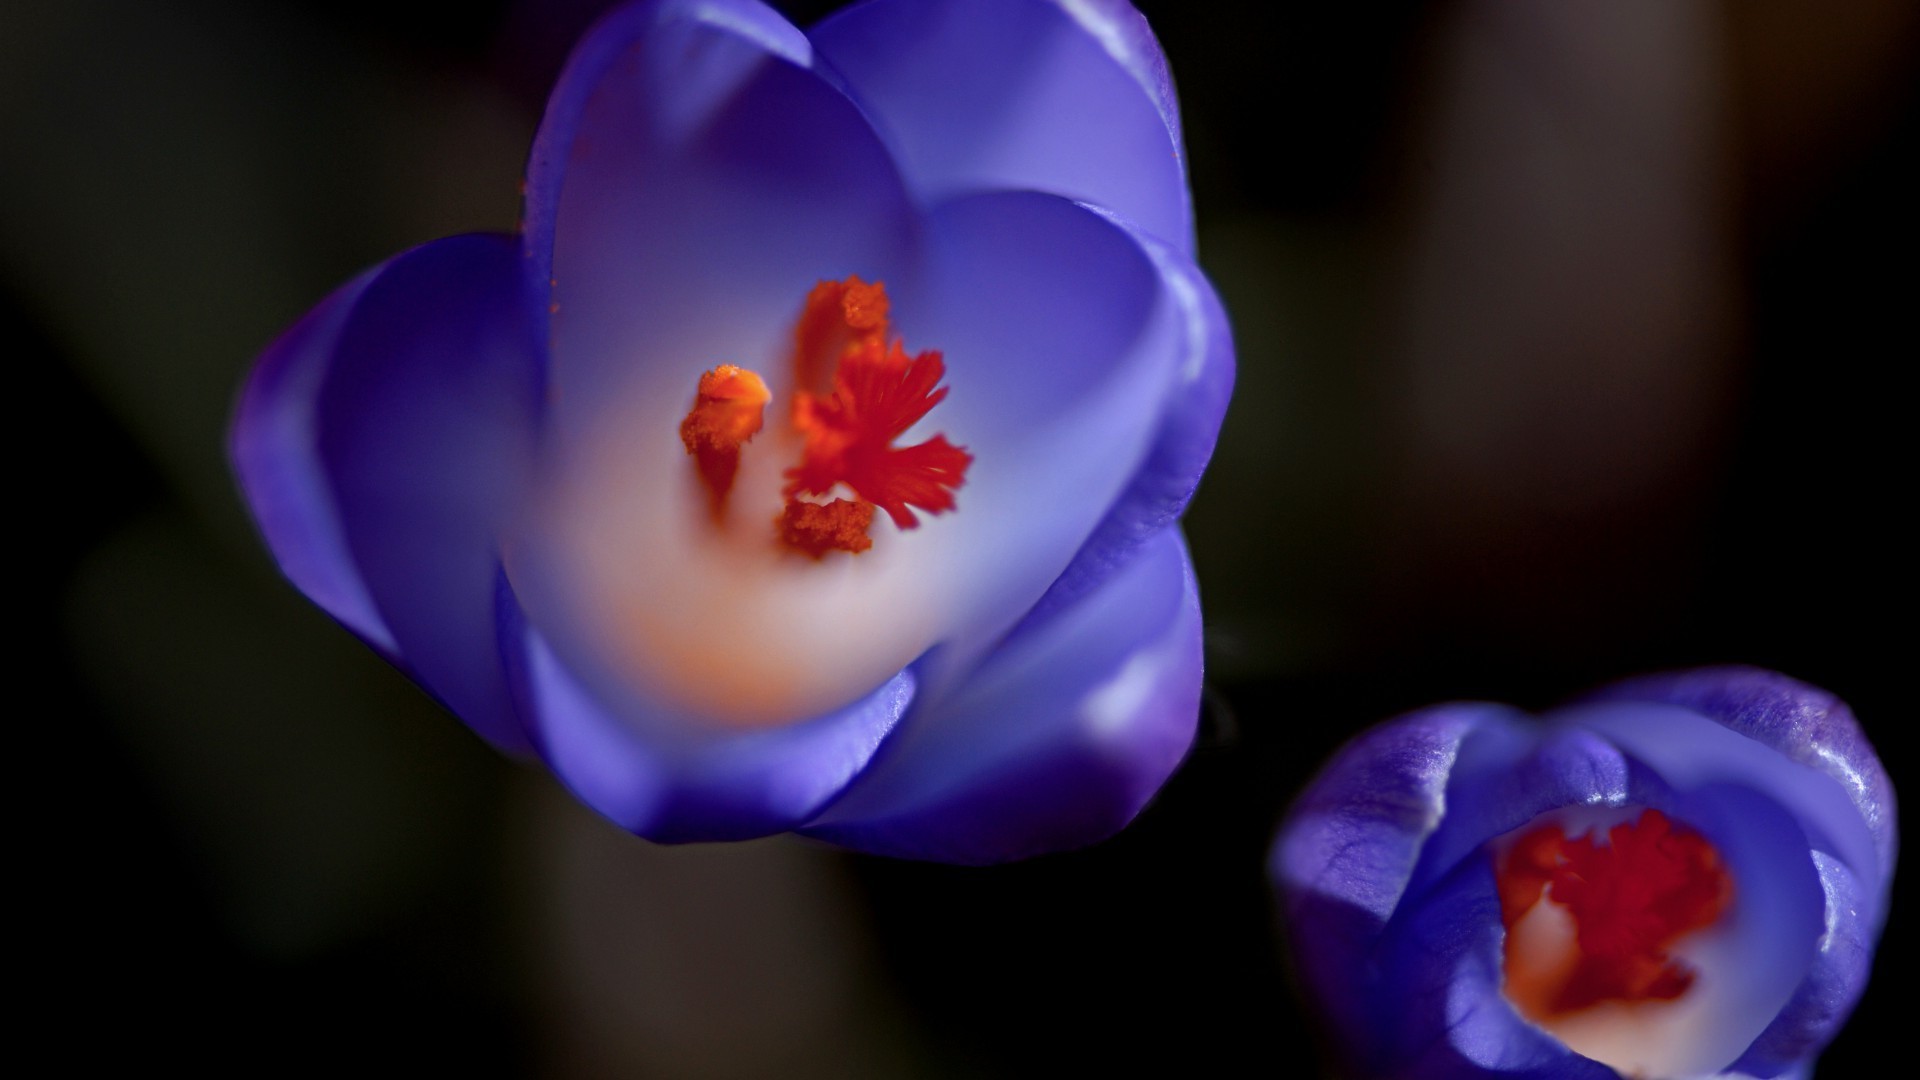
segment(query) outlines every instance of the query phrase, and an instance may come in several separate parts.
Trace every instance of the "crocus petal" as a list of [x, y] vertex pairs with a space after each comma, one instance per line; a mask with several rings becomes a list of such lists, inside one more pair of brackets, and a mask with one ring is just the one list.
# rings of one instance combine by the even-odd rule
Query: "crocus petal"
[[1674, 951], [1699, 973], [1684, 1003], [1694, 1011], [1674, 1014], [1664, 1030], [1636, 1032], [1638, 1042], [1666, 1041], [1665, 1053], [1679, 1054], [1694, 1075], [1716, 1072], [1746, 1053], [1800, 993], [1816, 959], [1827, 918], [1827, 891], [1807, 850], [1808, 837], [1788, 808], [1767, 793], [1739, 784], [1718, 784], [1676, 793], [1667, 813], [1705, 835], [1724, 861], [1735, 885], [1734, 903], [1718, 924], [1695, 940], [1678, 943]]
[[1451, 872], [1458, 863], [1481, 852], [1487, 839], [1521, 827], [1543, 813], [1565, 806], [1618, 807], [1631, 803], [1650, 804], [1645, 777], [1635, 777], [1628, 759], [1615, 747], [1588, 731], [1558, 728], [1543, 731], [1537, 721], [1516, 713], [1490, 712], [1462, 744], [1446, 789], [1446, 814], [1423, 848], [1420, 861], [1407, 886], [1406, 899], [1415, 900], [1431, 882]]
[[898, 156], [924, 202], [967, 191], [997, 189], [1041, 190], [1104, 206], [1181, 252], [1192, 254], [1192, 223], [1174, 95], [1165, 60], [1140, 14], [1117, 0], [872, 0], [849, 7], [821, 22], [809, 33], [821, 57], [844, 78]]
[[807, 40], [771, 10], [752, 0], [662, 0], [623, 8], [594, 28], [564, 71], [535, 141], [526, 205], [525, 243], [537, 270], [551, 284], [551, 368], [559, 433], [568, 438], [612, 407], [624, 425], [672, 438], [699, 373], [720, 361], [761, 371], [777, 395], [785, 389], [790, 328], [808, 289], [820, 279], [892, 277], [906, 263], [915, 237], [915, 216], [896, 167], [856, 105], [810, 68]]
[[[1717, 783], [1742, 784], [1767, 793], [1796, 816], [1813, 847], [1843, 857], [1858, 873], [1875, 874], [1878, 866], [1873, 837], [1840, 785], [1812, 767], [1795, 762], [1763, 744], [1707, 719], [1692, 709], [1658, 703], [1604, 702], [1569, 707], [1559, 713], [1566, 721], [1597, 732], [1637, 760], [1658, 771], [1666, 782], [1677, 788], [1695, 788]], [[1868, 917], [1877, 918], [1880, 910], [1876, 902]]]
[[1739, 1059], [1733, 1071], [1768, 1077], [1794, 1064], [1807, 1061], [1836, 1035], [1867, 985], [1878, 928], [1866, 914], [1876, 907], [1871, 891], [1864, 888], [1845, 863], [1823, 852], [1812, 852], [1812, 860], [1823, 891], [1824, 921], [1810, 968], [1793, 997]]
[[951, 200], [930, 215], [925, 271], [904, 280], [895, 305], [903, 331], [912, 339], [939, 342], [946, 353], [952, 395], [942, 404], [944, 430], [976, 455], [958, 512], [913, 539], [941, 571], [939, 607], [952, 613], [953, 632], [925, 673], [939, 685], [945, 669], [968, 669], [1030, 609], [1069, 566], [1149, 458], [1158, 418], [1196, 360], [1191, 295], [1177, 273], [1164, 272], [1133, 235], [1109, 218], [1061, 198], [1031, 193], [996, 193]]
[[319, 393], [333, 360], [341, 329], [367, 287], [385, 268], [375, 267], [342, 286], [273, 343], [262, 356], [243, 389], [232, 424], [229, 451], [244, 498], [282, 572], [317, 605], [390, 659], [397, 654], [393, 636], [377, 612], [341, 535], [335, 506], [318, 458], [315, 412]]
[[1316, 991], [1323, 1012], [1350, 1045], [1366, 1045], [1376, 1020], [1372, 954], [1415, 869], [1424, 842], [1443, 820], [1447, 782], [1463, 741], [1485, 718], [1510, 716], [1511, 710], [1485, 703], [1444, 706], [1413, 713], [1366, 732], [1343, 747], [1294, 804], [1287, 826], [1273, 852], [1270, 872], [1281, 887], [1284, 912], [1291, 925], [1313, 927], [1312, 935], [1295, 935], [1295, 961]]
[[953, 697], [912, 715], [863, 776], [804, 833], [869, 852], [964, 863], [989, 863], [1085, 845], [1114, 833], [1134, 817], [1185, 754], [1197, 724], [1202, 661], [1198, 600], [1190, 563], [1177, 529], [1156, 536], [1130, 565], [1053, 622], [995, 654]]
[[317, 444], [347, 547], [409, 671], [477, 731], [504, 748], [526, 748], [507, 690], [497, 647], [495, 596], [501, 567], [498, 538], [515, 509], [528, 468], [538, 400], [537, 333], [517, 244], [510, 236], [472, 235], [438, 241], [400, 256], [364, 287], [342, 329], [316, 411]]
[[1847, 705], [1825, 691], [1778, 673], [1747, 667], [1722, 667], [1649, 676], [1623, 682], [1596, 693], [1590, 700], [1651, 701], [1683, 706], [1829, 777], [1841, 787], [1872, 834], [1876, 858], [1873, 877], [1878, 881], [1882, 908], [1897, 848], [1897, 807], [1890, 779]]
[[1100, 583], [1131, 558], [1140, 545], [1179, 518], [1191, 498], [1214, 449], [1235, 379], [1235, 359], [1230, 327], [1215, 291], [1196, 266], [1171, 248], [1135, 234], [1161, 276], [1163, 293], [1175, 303], [1183, 330], [1182, 353], [1153, 445], [1125, 490], [1072, 561], [1022, 623], [1023, 628], [1040, 623]]
[[734, 732], [682, 732], [682, 739], [671, 738], [632, 714], [632, 706], [614, 712], [568, 668], [533, 627], [513, 618], [503, 628], [514, 686], [538, 753], [578, 798], [627, 830], [659, 842], [740, 840], [791, 830], [812, 816], [860, 771], [914, 698], [914, 675], [904, 671], [864, 698], [835, 713], [780, 728]]

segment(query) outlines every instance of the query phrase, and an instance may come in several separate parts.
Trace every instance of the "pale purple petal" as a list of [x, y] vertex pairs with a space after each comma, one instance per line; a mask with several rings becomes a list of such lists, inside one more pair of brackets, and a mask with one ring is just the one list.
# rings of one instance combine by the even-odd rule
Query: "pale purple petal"
[[618, 409], [622, 425], [670, 433], [679, 422], [700, 373], [722, 362], [760, 371], [779, 395], [789, 381], [789, 334], [808, 291], [818, 281], [855, 275], [892, 282], [908, 265], [917, 244], [917, 219], [893, 161], [855, 105], [809, 67], [806, 40], [764, 5], [738, 0], [669, 0], [623, 9], [596, 27], [569, 63], [537, 136], [528, 190], [524, 236], [530, 257], [551, 286], [550, 367], [558, 429], [564, 437], [588, 425], [607, 408]]
[[614, 712], [564, 664], [534, 628], [514, 618], [502, 627], [512, 678], [536, 750], [575, 796], [627, 830], [659, 842], [740, 840], [791, 830], [810, 818], [860, 772], [915, 697], [913, 673], [905, 671], [858, 702], [832, 714], [771, 729], [740, 731], [666, 731], [627, 705]]
[[1822, 852], [1813, 852], [1812, 859], [1823, 893], [1824, 918], [1811, 967], [1790, 1001], [1734, 1065], [1733, 1070], [1764, 1077], [1799, 1062], [1807, 1062], [1833, 1039], [1852, 1011], [1868, 981], [1878, 929], [1866, 915], [1876, 906], [1844, 862]]
[[[1841, 784], [1811, 766], [1787, 758], [1766, 745], [1681, 706], [1627, 701], [1609, 701], [1568, 707], [1556, 713], [1558, 719], [1599, 733], [1632, 757], [1658, 772], [1669, 785], [1684, 790], [1720, 783], [1742, 784], [1768, 795], [1795, 815], [1814, 849], [1830, 852], [1847, 861], [1858, 874], [1876, 874], [1878, 865], [1874, 838]], [[1868, 917], [1877, 920], [1881, 916], [1877, 899]]]
[[514, 750], [526, 747], [505, 683], [495, 633], [495, 592], [501, 571], [499, 538], [514, 513], [526, 480], [539, 404], [537, 329], [517, 244], [511, 236], [473, 235], [439, 241], [400, 256], [364, 289], [339, 335], [337, 354], [320, 393], [316, 413], [319, 454], [349, 550], [406, 666], [422, 684], [489, 740]]
[[864, 775], [805, 832], [856, 849], [906, 857], [968, 863], [998, 862], [1093, 843], [1124, 827], [1166, 779], [1191, 743], [1198, 718], [1201, 674], [1200, 619], [1192, 571], [1177, 530], [1167, 530], [1154, 539], [1129, 566], [1048, 625], [997, 653], [954, 696], [912, 713]]
[[1192, 254], [1192, 221], [1173, 89], [1164, 57], [1137, 11], [1115, 0], [868, 0], [828, 17], [809, 33], [825, 63], [841, 75], [891, 146], [918, 194], [927, 203], [968, 191], [1007, 189], [1044, 191], [1103, 206], [1185, 254]]
[[1141, 243], [1162, 276], [1164, 294], [1175, 301], [1183, 328], [1182, 351], [1173, 385], [1168, 390], [1153, 445], [1126, 489], [1073, 560], [1023, 622], [1023, 628], [1042, 621], [1100, 583], [1132, 557], [1140, 545], [1179, 518], [1191, 498], [1214, 449], [1235, 379], [1235, 357], [1230, 327], [1214, 289], [1195, 265], [1167, 246], [1142, 238]]
[[1446, 786], [1446, 815], [1426, 843], [1405, 895], [1413, 901], [1434, 881], [1452, 872], [1457, 863], [1480, 853], [1487, 840], [1523, 826], [1541, 814], [1566, 806], [1617, 807], [1632, 803], [1649, 804], [1653, 795], [1644, 776], [1636, 777], [1632, 764], [1618, 749], [1592, 733], [1575, 729], [1545, 728], [1536, 719], [1519, 714], [1491, 713], [1461, 744], [1454, 769]]
[[[1883, 896], [1889, 884], [1897, 848], [1897, 806], [1890, 779], [1847, 705], [1831, 694], [1781, 674], [1750, 667], [1722, 667], [1649, 676], [1618, 683], [1594, 694], [1592, 700], [1643, 700], [1684, 706], [1797, 762], [1825, 774], [1841, 787], [1872, 834], [1877, 859], [1873, 868], [1877, 886], [1866, 891]], [[1864, 882], [1868, 866], [1855, 867]]]
[[241, 392], [230, 431], [229, 453], [245, 501], [283, 573], [313, 602], [389, 658], [397, 652], [392, 635], [377, 612], [341, 535], [336, 510], [318, 458], [315, 410], [321, 387], [331, 367], [341, 329], [366, 288], [385, 268], [385, 263], [344, 284], [273, 343], [260, 358]]
[[1001, 193], [954, 200], [931, 214], [923, 271], [903, 278], [893, 295], [898, 327], [908, 340], [944, 351], [951, 394], [921, 427], [944, 432], [975, 455], [955, 513], [912, 540], [940, 550], [931, 560], [951, 582], [966, 582], [952, 621], [955, 628], [928, 674], [942, 684], [947, 664], [970, 667], [1023, 617], [1071, 563], [1151, 455], [1156, 426], [1194, 358], [1187, 307], [1180, 293], [1131, 234], [1106, 217], [1064, 199], [1028, 193]]

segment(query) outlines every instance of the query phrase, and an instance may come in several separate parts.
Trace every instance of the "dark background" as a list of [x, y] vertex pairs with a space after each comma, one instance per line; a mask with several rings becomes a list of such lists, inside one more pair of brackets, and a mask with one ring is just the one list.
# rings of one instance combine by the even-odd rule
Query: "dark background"
[[[987, 871], [892, 863], [791, 840], [667, 850], [627, 838], [569, 802], [542, 772], [499, 759], [279, 581], [238, 507], [220, 443], [233, 392], [253, 354], [336, 283], [404, 246], [458, 231], [513, 227], [522, 156], [563, 51], [601, 3], [346, 1], [11, 2], [0, 10], [0, 329], [12, 357], [21, 612], [15, 670], [17, 894], [15, 983], [34, 1000], [18, 1029], [78, 1064], [189, 1063], [214, 1074], [417, 1068], [464, 1075], [802, 1077], [1292, 1073], [1311, 1066], [1313, 1039], [1284, 975], [1262, 860], [1284, 805], [1330, 749], [1368, 723], [1438, 699], [1489, 698], [1535, 707], [1637, 670], [1736, 661], [1786, 670], [1850, 700], [1898, 781], [1912, 782], [1910, 536], [1894, 518], [1912, 498], [1908, 385], [1915, 360], [1916, 13], [1902, 0], [1536, 5], [1510, 0], [1404, 5], [1143, 4], [1170, 56], [1182, 98], [1203, 260], [1234, 316], [1242, 374], [1215, 463], [1188, 519], [1208, 614], [1210, 695], [1200, 746], [1132, 830], [1090, 850]], [[1874, 988], [1825, 1061], [1824, 1076], [1861, 1076], [1906, 1021], [1886, 982], [1913, 962], [1910, 885], [1899, 888]], [[781, 4], [803, 25], [834, 4]]]

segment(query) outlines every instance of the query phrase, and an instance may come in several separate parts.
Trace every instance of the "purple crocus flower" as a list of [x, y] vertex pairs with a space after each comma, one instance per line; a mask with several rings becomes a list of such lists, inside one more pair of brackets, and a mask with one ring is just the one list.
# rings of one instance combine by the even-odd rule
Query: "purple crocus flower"
[[1887, 775], [1845, 704], [1784, 675], [1727, 667], [1630, 680], [1536, 719], [1496, 704], [1451, 704], [1419, 711], [1369, 730], [1343, 748], [1296, 801], [1279, 835], [1271, 863], [1301, 979], [1349, 1070], [1362, 1076], [1608, 1080], [1612, 1078], [1805, 1077], [1862, 992], [1886, 908], [1896, 849], [1895, 801]]
[[241, 398], [230, 447], [243, 491], [273, 554], [294, 584], [499, 747], [540, 758], [580, 799], [629, 830], [661, 842], [741, 839], [792, 830], [865, 851], [959, 862], [992, 862], [1093, 843], [1128, 823], [1184, 756], [1197, 721], [1202, 648], [1195, 582], [1177, 521], [1211, 451], [1234, 375], [1230, 338], [1217, 298], [1196, 267], [1178, 118], [1164, 60], [1142, 17], [1116, 0], [870, 0], [801, 33], [758, 0], [650, 0], [613, 10], [580, 43], [555, 88], [532, 149], [520, 234], [455, 236], [400, 254], [343, 286], [264, 353]]

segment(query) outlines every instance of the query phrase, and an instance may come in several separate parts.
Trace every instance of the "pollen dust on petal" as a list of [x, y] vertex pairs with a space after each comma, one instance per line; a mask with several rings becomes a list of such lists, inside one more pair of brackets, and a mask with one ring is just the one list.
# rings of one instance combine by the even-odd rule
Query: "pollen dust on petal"
[[824, 504], [795, 500], [788, 501], [778, 520], [781, 541], [788, 548], [808, 555], [817, 560], [836, 550], [858, 553], [868, 550], [873, 545], [868, 533], [874, 514], [874, 505], [861, 501], [836, 499]]
[[763, 379], [756, 372], [724, 363], [701, 375], [694, 403], [680, 426], [680, 435], [688, 453], [695, 458], [699, 476], [709, 492], [711, 511], [716, 522], [724, 520], [727, 498], [739, 469], [740, 447], [763, 428], [765, 406], [772, 397]]
[[[1703, 835], [1677, 826], [1657, 810], [1647, 809], [1636, 822], [1612, 826], [1603, 845], [1589, 836], [1569, 839], [1559, 825], [1544, 825], [1517, 838], [1496, 865], [1496, 881], [1507, 937], [1505, 961], [1507, 998], [1526, 1016], [1539, 1022], [1606, 1002], [1668, 1001], [1681, 997], [1695, 981], [1695, 972], [1667, 952], [1680, 937], [1715, 924], [1732, 903], [1733, 885], [1717, 851]], [[1542, 957], [1536, 907], [1544, 900], [1556, 905], [1572, 923], [1571, 955]]]

